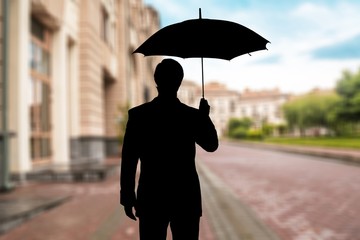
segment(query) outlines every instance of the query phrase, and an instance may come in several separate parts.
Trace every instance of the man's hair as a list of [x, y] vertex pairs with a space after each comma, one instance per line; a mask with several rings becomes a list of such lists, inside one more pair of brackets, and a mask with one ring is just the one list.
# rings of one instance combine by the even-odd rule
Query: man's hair
[[155, 83], [156, 83], [158, 88], [172, 90], [178, 89], [183, 79], [184, 74], [182, 66], [176, 61], [172, 59], [163, 59], [157, 66], [154, 73], [154, 77]]

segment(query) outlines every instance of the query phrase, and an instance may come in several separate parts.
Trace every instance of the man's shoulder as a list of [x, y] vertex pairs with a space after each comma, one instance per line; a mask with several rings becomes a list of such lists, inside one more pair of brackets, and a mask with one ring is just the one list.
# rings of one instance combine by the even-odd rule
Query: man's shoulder
[[199, 110], [191, 106], [187, 105], [183, 103], [181, 103], [181, 111], [183, 115], [193, 118], [197, 118], [201, 115], [200, 114]]
[[148, 102], [137, 106], [130, 109], [129, 110], [129, 114], [133, 114], [132, 115], [136, 114], [140, 114], [150, 109], [152, 104], [152, 102]]
[[191, 106], [187, 105], [183, 103], [181, 103], [181, 107], [185, 110], [189, 112], [195, 113], [198, 112], [198, 109], [195, 108]]
[[[159, 108], [159, 104], [155, 101], [152, 101], [145, 103], [132, 108], [129, 110], [129, 114], [134, 115], [140, 115], [144, 114], [148, 112], [152, 113], [155, 109]], [[185, 104], [179, 101], [175, 108], [186, 114], [195, 114], [195, 115], [199, 113], [199, 110], [195, 108]]]

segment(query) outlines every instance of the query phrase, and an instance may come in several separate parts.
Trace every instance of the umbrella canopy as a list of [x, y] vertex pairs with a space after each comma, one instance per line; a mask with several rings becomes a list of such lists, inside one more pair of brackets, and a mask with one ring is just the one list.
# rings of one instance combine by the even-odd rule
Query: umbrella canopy
[[202, 79], [203, 77], [203, 58], [213, 58], [229, 60], [241, 55], [257, 51], [266, 49], [266, 45], [269, 41], [250, 29], [237, 23], [223, 20], [211, 19], [203, 19], [201, 16], [201, 9], [199, 9], [199, 19], [193, 19], [170, 25], [163, 28], [158, 31], [151, 36], [133, 52], [136, 53], [141, 53], [145, 56], [151, 56], [158, 55], [171, 56], [185, 58], [191, 58], [196, 57], [201, 58], [202, 68]]

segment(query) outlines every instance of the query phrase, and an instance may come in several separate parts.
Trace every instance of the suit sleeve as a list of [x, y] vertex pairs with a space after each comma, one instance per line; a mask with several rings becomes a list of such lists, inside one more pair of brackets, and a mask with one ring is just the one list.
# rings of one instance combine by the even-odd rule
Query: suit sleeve
[[123, 143], [121, 164], [120, 183], [120, 203], [125, 206], [134, 206], [136, 200], [135, 187], [135, 183], [137, 166], [139, 158], [137, 147], [137, 136], [136, 132], [137, 132], [135, 121], [132, 113], [130, 109]]
[[198, 112], [198, 119], [196, 131], [196, 140], [197, 144], [203, 148], [205, 150], [209, 152], [213, 152], [217, 150], [218, 146], [218, 138], [216, 129], [209, 116]]

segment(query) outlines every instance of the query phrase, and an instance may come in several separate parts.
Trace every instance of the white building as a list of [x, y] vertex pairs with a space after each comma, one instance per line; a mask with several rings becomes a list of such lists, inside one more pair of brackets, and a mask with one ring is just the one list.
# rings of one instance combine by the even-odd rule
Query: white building
[[284, 123], [284, 119], [282, 115], [281, 107], [288, 99], [290, 95], [282, 93], [277, 88], [275, 89], [269, 90], [253, 91], [249, 89], [245, 89], [245, 91], [241, 93], [237, 106], [237, 111], [236, 116], [240, 118], [248, 117], [252, 119], [255, 127], [261, 127], [263, 123], [282, 124]]
[[[228, 122], [230, 118], [243, 118], [247, 117], [252, 119], [255, 127], [261, 127], [263, 123], [280, 124], [284, 123], [281, 107], [288, 99], [289, 95], [282, 93], [277, 89], [257, 91], [253, 91], [246, 88], [244, 92], [239, 92], [227, 89], [225, 85], [217, 82], [212, 82], [205, 85], [205, 99], [207, 99], [211, 107], [210, 116], [216, 127], [219, 136], [223, 136], [226, 132]], [[201, 87], [192, 82], [185, 80], [179, 90], [178, 95], [179, 99], [186, 104], [198, 108], [199, 102], [201, 98]]]

